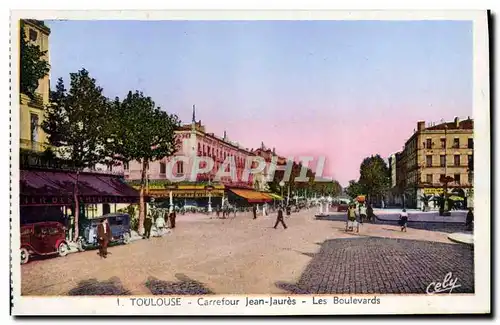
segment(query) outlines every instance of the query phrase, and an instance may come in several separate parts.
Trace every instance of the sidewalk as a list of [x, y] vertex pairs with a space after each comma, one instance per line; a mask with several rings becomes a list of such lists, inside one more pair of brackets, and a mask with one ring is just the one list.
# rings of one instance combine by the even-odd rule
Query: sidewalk
[[464, 232], [462, 233], [453, 233], [449, 235], [448, 236], [449, 239], [454, 242], [471, 245], [474, 245], [474, 240], [473, 233], [471, 232]]
[[[407, 211], [409, 218], [409, 222], [426, 222], [449, 223], [465, 223], [467, 211], [451, 211], [451, 216], [439, 216], [439, 212], [437, 211], [424, 212], [420, 211]], [[378, 220], [387, 221], [398, 221], [400, 216], [401, 210], [390, 210], [374, 209], [374, 213]]]

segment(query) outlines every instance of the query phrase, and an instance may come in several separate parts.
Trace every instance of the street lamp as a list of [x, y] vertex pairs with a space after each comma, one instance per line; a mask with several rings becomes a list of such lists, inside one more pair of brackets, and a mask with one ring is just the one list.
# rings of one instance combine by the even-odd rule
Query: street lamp
[[280, 181], [279, 185], [281, 189], [281, 195], [283, 198], [283, 188], [285, 184], [283, 180], [281, 181]]

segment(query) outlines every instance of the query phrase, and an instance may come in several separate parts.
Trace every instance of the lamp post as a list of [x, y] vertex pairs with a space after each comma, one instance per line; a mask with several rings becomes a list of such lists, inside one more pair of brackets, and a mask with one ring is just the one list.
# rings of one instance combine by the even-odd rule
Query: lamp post
[[448, 185], [447, 172], [447, 129], [448, 127], [446, 123], [444, 127], [445, 139], [444, 146], [445, 152], [444, 167], [444, 177], [445, 175], [444, 183], [444, 187], [443, 191], [444, 197], [444, 204], [443, 208], [444, 212], [447, 212], [448, 210], [447, 190]]
[[209, 178], [208, 186], [205, 187], [205, 188], [208, 192], [208, 213], [210, 214], [212, 211], [211, 192], [213, 190], [213, 186], [211, 184], [211, 178]]

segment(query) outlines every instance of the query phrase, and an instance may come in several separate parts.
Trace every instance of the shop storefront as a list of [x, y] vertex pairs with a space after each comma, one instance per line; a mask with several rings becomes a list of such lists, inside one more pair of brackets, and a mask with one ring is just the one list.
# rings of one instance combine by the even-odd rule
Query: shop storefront
[[116, 211], [117, 204], [134, 204], [139, 202], [139, 193], [134, 189], [126, 184], [121, 177], [115, 175], [57, 170], [38, 169], [20, 170], [20, 214], [21, 224], [45, 221], [56, 221], [64, 223], [67, 228], [72, 228], [75, 203], [75, 192], [80, 206], [79, 216], [80, 220], [95, 217], [95, 213], [88, 213], [96, 206], [101, 206], [101, 214]]

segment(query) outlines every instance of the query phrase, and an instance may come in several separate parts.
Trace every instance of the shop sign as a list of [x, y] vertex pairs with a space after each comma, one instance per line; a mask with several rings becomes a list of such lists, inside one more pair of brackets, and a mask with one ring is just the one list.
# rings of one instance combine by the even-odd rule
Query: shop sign
[[434, 195], [443, 194], [443, 188], [424, 188], [423, 190], [424, 194], [429, 195]]

